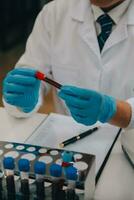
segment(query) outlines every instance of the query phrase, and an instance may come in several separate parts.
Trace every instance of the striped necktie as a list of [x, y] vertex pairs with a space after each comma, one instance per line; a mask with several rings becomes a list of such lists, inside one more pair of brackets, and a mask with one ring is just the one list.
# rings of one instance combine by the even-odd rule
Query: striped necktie
[[112, 27], [115, 23], [114, 22], [110, 17], [109, 15], [105, 14], [101, 15], [97, 20], [98, 24], [99, 23], [101, 27], [101, 32], [98, 36], [98, 41], [100, 49], [101, 52], [103, 48], [106, 41], [110, 35], [112, 31]]

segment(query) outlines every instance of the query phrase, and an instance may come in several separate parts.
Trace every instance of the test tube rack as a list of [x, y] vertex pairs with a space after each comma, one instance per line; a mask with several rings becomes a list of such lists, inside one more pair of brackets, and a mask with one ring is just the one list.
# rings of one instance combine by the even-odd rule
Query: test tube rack
[[[64, 189], [65, 191], [68, 183], [68, 181], [65, 175], [65, 169], [70, 166], [74, 166], [77, 170], [78, 177], [76, 181], [76, 192], [81, 200], [90, 200], [93, 198], [95, 187], [95, 156], [90, 154], [87, 154], [79, 152], [72, 151], [68, 151], [64, 149], [54, 149], [47, 147], [21, 143], [10, 142], [0, 141], [0, 168], [1, 170], [0, 175], [0, 179], [2, 187], [3, 188], [0, 187], [1, 198], [0, 199], [6, 200], [7, 199], [6, 182], [5, 170], [3, 166], [3, 159], [7, 157], [13, 157], [15, 161], [15, 168], [14, 168], [16, 192], [16, 199], [21, 199], [20, 188], [20, 172], [18, 166], [18, 161], [21, 159], [28, 159], [30, 162], [29, 181], [30, 191], [30, 195], [29, 199], [32, 200], [36, 200], [35, 187], [35, 180], [34, 165], [37, 161], [44, 162], [46, 165], [46, 171], [44, 176], [46, 196], [45, 196], [44, 200], [51, 200], [51, 185], [53, 181], [53, 179], [51, 175], [49, 170], [51, 165], [54, 163], [58, 164], [58, 165], [62, 166], [62, 174], [60, 178], [64, 181]], [[70, 161], [68, 161], [64, 160], [64, 156], [65, 154], [73, 156], [72, 157]]]

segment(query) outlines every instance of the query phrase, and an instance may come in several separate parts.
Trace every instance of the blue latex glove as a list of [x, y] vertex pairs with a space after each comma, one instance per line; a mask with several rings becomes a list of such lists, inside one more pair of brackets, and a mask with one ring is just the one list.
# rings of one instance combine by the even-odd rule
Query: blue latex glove
[[27, 113], [33, 110], [36, 105], [38, 101], [39, 94], [40, 80], [37, 80], [35, 77], [36, 70], [32, 69], [24, 68], [16, 68], [9, 72], [4, 80], [3, 85], [3, 96], [5, 101], [10, 104], [21, 108], [23, 112], [25, 112]]
[[113, 98], [109, 96], [104, 95], [92, 90], [89, 90], [75, 87], [71, 86], [62, 86], [61, 90], [60, 90], [58, 95], [64, 100], [70, 111], [72, 116], [76, 121], [85, 125], [91, 125], [99, 121], [103, 123], [107, 122], [113, 117], [116, 112], [116, 100]]

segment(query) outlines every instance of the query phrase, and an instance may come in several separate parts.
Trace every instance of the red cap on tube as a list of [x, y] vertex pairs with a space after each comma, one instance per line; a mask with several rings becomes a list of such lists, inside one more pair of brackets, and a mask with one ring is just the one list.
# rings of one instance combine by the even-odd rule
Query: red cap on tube
[[44, 76], [46, 75], [40, 72], [38, 70], [35, 75], [36, 78], [40, 80], [44, 80], [46, 76]]

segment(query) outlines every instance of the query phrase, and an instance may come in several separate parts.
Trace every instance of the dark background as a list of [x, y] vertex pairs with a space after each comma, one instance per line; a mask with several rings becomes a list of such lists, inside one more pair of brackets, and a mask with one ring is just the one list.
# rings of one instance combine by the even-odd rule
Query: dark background
[[[2, 101], [2, 83], [4, 78], [8, 72], [9, 71], [13, 68], [15, 64], [24, 51], [26, 41], [33, 27], [34, 22], [38, 14], [44, 5], [50, 2], [52, 0], [1, 0], [0, 3], [0, 106], [3, 106]], [[52, 97], [51, 92], [50, 92], [45, 100], [45, 106], [42, 107], [40, 111], [48, 113], [49, 112], [54, 111]]]
[[52, 0], [12, 0], [14, 1], [8, 0], [1, 0], [0, 3], [0, 50], [3, 51], [7, 50], [22, 41], [26, 40], [26, 39], [31, 31], [34, 22], [37, 15], [43, 6], [43, 5], [47, 3]]

